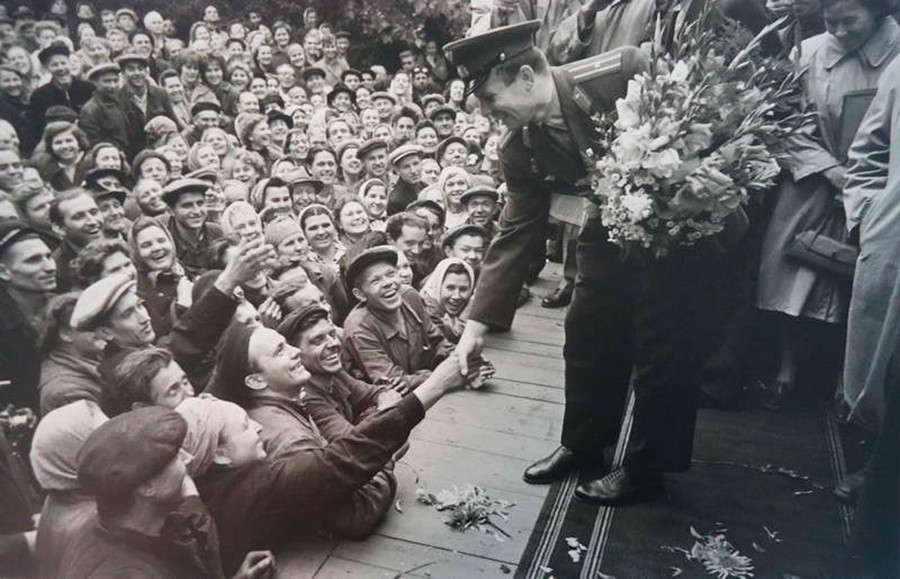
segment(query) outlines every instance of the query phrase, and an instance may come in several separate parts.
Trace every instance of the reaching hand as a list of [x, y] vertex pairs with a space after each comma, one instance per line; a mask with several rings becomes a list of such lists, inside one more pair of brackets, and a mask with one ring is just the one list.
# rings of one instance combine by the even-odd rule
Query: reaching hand
[[[217, 281], [217, 286], [230, 295], [235, 288], [251, 280], [263, 271], [269, 259], [274, 258], [274, 250], [259, 237], [248, 241], [242, 240], [238, 246], [236, 256], [230, 260]], [[230, 291], [225, 290], [230, 287]]]
[[469, 363], [470, 359], [479, 357], [483, 349], [484, 336], [487, 332], [488, 326], [480, 322], [469, 320], [457, 345], [455, 353], [459, 361], [459, 369], [463, 376], [469, 376]]
[[272, 575], [275, 569], [275, 559], [274, 554], [270, 551], [251, 551], [246, 556], [241, 566], [233, 579], [254, 579], [268, 577]]
[[276, 329], [282, 319], [283, 315], [281, 307], [270, 296], [262, 303], [258, 309], [262, 325], [267, 328]]

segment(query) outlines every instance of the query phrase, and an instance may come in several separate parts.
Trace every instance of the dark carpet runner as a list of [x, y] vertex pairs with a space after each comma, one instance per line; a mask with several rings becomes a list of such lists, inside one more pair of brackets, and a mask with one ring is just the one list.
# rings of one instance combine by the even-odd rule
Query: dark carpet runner
[[[701, 410], [691, 471], [667, 476], [667, 498], [616, 509], [590, 506], [573, 498], [574, 479], [553, 484], [516, 574], [523, 578], [567, 577], [600, 578], [710, 577], [700, 563], [687, 560], [680, 548], [690, 551], [695, 541], [690, 532], [691, 526], [703, 535], [720, 530], [740, 554], [751, 558], [755, 578], [818, 577], [839, 577], [850, 512], [841, 508], [830, 492], [836, 478], [844, 473], [847, 448], [840, 443], [840, 428], [822, 411], [784, 411], [745, 410], [740, 412]], [[573, 561], [571, 550], [579, 551], [578, 561]]]

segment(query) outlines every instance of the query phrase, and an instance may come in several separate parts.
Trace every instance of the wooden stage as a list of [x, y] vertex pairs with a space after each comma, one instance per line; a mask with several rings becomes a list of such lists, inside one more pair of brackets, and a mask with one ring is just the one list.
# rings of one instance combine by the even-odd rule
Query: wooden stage
[[[564, 310], [541, 309], [540, 300], [557, 286], [561, 272], [559, 265], [549, 264], [532, 290], [533, 298], [518, 311], [512, 332], [490, 335], [486, 355], [496, 364], [497, 375], [484, 390], [456, 392], [446, 397], [430, 410], [426, 419], [412, 433], [410, 450], [397, 467], [399, 509], [393, 509], [375, 535], [362, 542], [316, 539], [277, 554], [279, 577], [398, 577], [468, 578], [512, 576], [533, 528], [549, 486], [531, 486], [522, 481], [523, 470], [532, 462], [553, 450], [558, 444], [563, 414], [563, 364], [562, 355]], [[490, 535], [473, 529], [461, 534], [443, 523], [441, 513], [416, 501], [417, 487], [434, 493], [457, 486], [462, 488], [470, 484], [482, 485], [491, 497], [515, 502], [509, 521], [501, 526], [511, 537], [502, 543]]]

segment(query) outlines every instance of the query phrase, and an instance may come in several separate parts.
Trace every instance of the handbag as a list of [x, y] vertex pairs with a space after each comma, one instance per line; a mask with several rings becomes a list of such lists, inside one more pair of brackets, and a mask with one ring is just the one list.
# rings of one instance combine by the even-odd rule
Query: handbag
[[823, 233], [825, 228], [832, 216], [828, 214], [815, 229], [806, 230], [797, 234], [788, 248], [787, 255], [816, 270], [837, 275], [846, 278], [852, 278], [859, 252], [857, 248], [845, 242], [833, 238]]

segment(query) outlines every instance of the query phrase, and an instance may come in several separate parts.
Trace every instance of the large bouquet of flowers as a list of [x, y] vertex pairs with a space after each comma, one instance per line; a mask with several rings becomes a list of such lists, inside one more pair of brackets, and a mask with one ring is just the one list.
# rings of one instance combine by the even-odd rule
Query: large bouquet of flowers
[[676, 246], [688, 246], [723, 231], [727, 220], [743, 214], [742, 206], [772, 187], [780, 169], [776, 161], [788, 137], [807, 120], [799, 87], [799, 72], [786, 60], [765, 56], [760, 48], [761, 41], [780, 21], [753, 38], [737, 24], [727, 20], [713, 29], [707, 26], [709, 11], [683, 33], [673, 54], [663, 50], [659, 27], [651, 49], [649, 70], [629, 81], [627, 95], [616, 103], [616, 112], [596, 118], [602, 155], [595, 157], [593, 199], [599, 206], [602, 221], [613, 243], [660, 258]]

